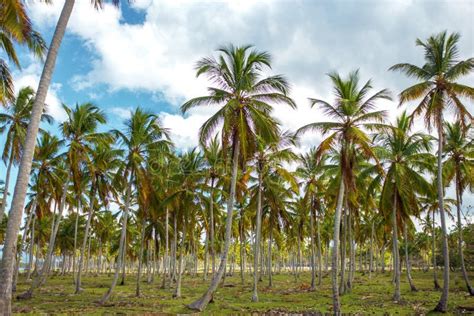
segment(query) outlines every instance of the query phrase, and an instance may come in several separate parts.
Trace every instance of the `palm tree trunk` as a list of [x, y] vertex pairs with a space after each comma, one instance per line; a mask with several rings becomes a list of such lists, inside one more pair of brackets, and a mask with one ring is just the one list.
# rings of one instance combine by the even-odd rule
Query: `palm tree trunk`
[[404, 230], [405, 250], [405, 259], [406, 263], [407, 277], [410, 287], [411, 291], [416, 292], [418, 291], [416, 287], [413, 282], [411, 274], [411, 268], [408, 250], [408, 244], [407, 225], [405, 221], [404, 226]]
[[9, 193], [9, 186], [10, 178], [11, 168], [13, 164], [13, 159], [14, 147], [15, 146], [11, 145], [9, 160], [7, 167], [6, 173], [4, 190], [1, 204], [0, 205], [0, 225], [3, 221], [3, 217], [5, 213], [7, 202], [7, 197]]
[[393, 250], [393, 262], [394, 266], [393, 273], [394, 271], [395, 291], [393, 297], [394, 301], [398, 302], [401, 300], [400, 289], [400, 271], [398, 253], [398, 238], [397, 215], [397, 193], [395, 188], [393, 193], [394, 197], [393, 203], [392, 220], [392, 228]]
[[163, 273], [162, 288], [166, 289], [168, 284], [167, 280], [169, 272], [170, 267], [169, 262], [170, 264], [169, 255], [169, 213], [167, 208], [166, 207], [165, 224], [165, 252], [163, 262], [164, 262]]
[[457, 219], [457, 223], [459, 235], [458, 242], [458, 250], [460, 258], [461, 268], [462, 274], [465, 281], [468, 292], [471, 296], [474, 296], [474, 290], [471, 286], [466, 270], [463, 251], [462, 247], [463, 243], [463, 235], [461, 219], [461, 199], [462, 195], [459, 183], [457, 182], [460, 181], [459, 171], [456, 171], [456, 197]]
[[436, 253], [436, 241], [435, 222], [435, 211], [433, 208], [432, 213], [432, 255], [433, 269], [434, 285], [434, 289], [437, 290], [441, 288], [438, 282], [437, 272]]
[[[179, 253], [179, 261], [177, 265], [177, 282], [175, 290], [173, 294], [174, 299], [175, 298], [181, 298], [182, 295], [181, 292], [182, 276], [184, 272], [183, 261], [183, 259], [185, 255], [185, 244], [187, 225], [186, 226], [187, 221], [186, 218], [183, 218], [183, 222], [182, 233], [181, 243]], [[176, 230], [176, 234], [177, 236], [177, 232]]]
[[212, 265], [212, 277], [216, 276], [215, 275], [215, 251], [214, 234], [214, 230], [215, 226], [214, 221], [214, 178], [211, 178], [211, 182], [210, 203], [210, 249]]
[[120, 269], [123, 263], [122, 261], [124, 253], [126, 232], [128, 216], [131, 194], [132, 176], [132, 172], [129, 178], [125, 201], [124, 209], [122, 219], [122, 226], [119, 247], [119, 253], [117, 259], [116, 268], [112, 282], [111, 286], [99, 302], [103, 305], [110, 297], [115, 287], [118, 280]]
[[32, 207], [27, 219], [22, 236], [21, 242], [19, 246], [19, 254], [17, 260], [16, 258], [15, 267], [15, 272], [12, 287], [12, 291], [15, 292], [18, 278], [20, 264], [21, 264], [22, 253], [23, 251], [23, 246], [25, 243], [28, 230], [31, 229], [30, 226], [32, 219], [33, 213], [36, 207], [36, 198], [33, 202], [33, 207]]
[[203, 280], [206, 281], [207, 281], [208, 270], [209, 254], [209, 230], [210, 229], [206, 230], [206, 234], [204, 244], [204, 254], [203, 273]]
[[341, 177], [335, 214], [334, 227], [333, 243], [332, 252], [332, 262], [331, 266], [332, 280], [333, 304], [333, 313], [336, 315], [340, 315], [340, 304], [338, 284], [338, 253], [339, 235], [341, 219], [342, 208], [344, 197], [344, 181]]
[[174, 283], [176, 281], [177, 261], [177, 233], [178, 235], [177, 228], [177, 217], [176, 212], [173, 212], [173, 230], [174, 228], [173, 236], [172, 255], [173, 262], [172, 267], [172, 276], [171, 278]]
[[[29, 280], [31, 279], [33, 264], [33, 258], [34, 240], [35, 234], [36, 218], [36, 214], [33, 214], [33, 220], [30, 233], [30, 237], [29, 256], [28, 271], [27, 276], [27, 280]], [[31, 211], [34, 212], [34, 210]]]
[[371, 229], [370, 246], [370, 256], [369, 273], [369, 280], [372, 276], [373, 268], [373, 246], [374, 228], [374, 221], [372, 221], [371, 225]]
[[345, 206], [342, 212], [342, 220], [341, 253], [341, 277], [339, 291], [340, 295], [344, 295], [346, 292], [345, 274], [346, 266], [346, 255], [347, 233], [347, 214], [348, 210], [347, 205], [347, 199], [345, 202]]
[[272, 271], [272, 253], [273, 233], [273, 221], [271, 217], [270, 218], [270, 227], [268, 245], [268, 267], [269, 285], [267, 286], [271, 287], [273, 286]]
[[136, 296], [139, 297], [141, 293], [140, 292], [140, 286], [141, 272], [142, 268], [144, 243], [145, 235], [145, 231], [146, 219], [144, 218], [143, 217], [142, 222], [140, 242], [139, 258], [137, 259], [139, 260], [138, 265], [137, 277], [136, 292]]
[[76, 280], [75, 294], [79, 294], [82, 291], [81, 286], [81, 280], [83, 263], [88, 239], [92, 216], [93, 212], [93, 208], [95, 195], [95, 185], [92, 185], [91, 190], [90, 197], [89, 202], [90, 200], [90, 205], [88, 209], [88, 215], [85, 229], [84, 234], [83, 241], [81, 249], [80, 256], [78, 264], [78, 268]]
[[9, 218], [3, 250], [3, 254], [0, 275], [0, 314], [7, 316], [11, 314], [12, 282], [15, 257], [16, 253], [19, 230], [23, 213], [25, 200], [31, 169], [38, 130], [41, 116], [43, 113], [44, 103], [52, 75], [59, 47], [65, 32], [70, 15], [74, 6], [75, 0], [66, 0], [61, 13], [50, 45], [32, 109], [31, 116], [22, 150], [22, 155], [19, 167]]
[[239, 232], [240, 236], [240, 269], [241, 283], [243, 284], [245, 283], [244, 274], [244, 247], [245, 240], [243, 239], [245, 238], [244, 231], [244, 208], [241, 208], [240, 213], [241, 211], [240, 218], [240, 228]]
[[230, 245], [232, 230], [232, 218], [234, 206], [234, 202], [238, 170], [239, 152], [240, 148], [239, 144], [239, 140], [234, 137], [232, 166], [232, 173], [230, 191], [227, 206], [227, 211], [226, 226], [224, 247], [219, 268], [216, 275], [214, 276], [209, 288], [202, 297], [189, 305], [188, 306], [189, 308], [201, 311], [204, 310], [207, 305], [211, 300], [214, 293], [223, 275], [227, 260], [228, 253]]
[[318, 285], [319, 287], [322, 283], [322, 248], [321, 243], [320, 228], [320, 224], [316, 217], [317, 238], [318, 250]]
[[75, 275], [76, 267], [76, 256], [77, 242], [78, 232], [79, 212], [81, 204], [80, 199], [80, 195], [78, 198], [77, 196], [78, 206], [76, 213], [76, 216], [74, 232], [74, 236], [73, 255], [73, 265], [72, 270], [73, 274], [74, 284], [76, 284], [76, 273]]
[[261, 166], [259, 166], [258, 175], [258, 187], [257, 204], [256, 223], [255, 231], [254, 250], [254, 265], [253, 278], [254, 276], [252, 302], [258, 302], [258, 268], [260, 249], [261, 232], [262, 210], [262, 185], [263, 187], [262, 180], [262, 175]]
[[443, 285], [442, 294], [438, 303], [434, 310], [440, 312], [446, 312], [447, 308], [449, 289], [449, 256], [447, 236], [447, 231], [445, 215], [444, 204], [444, 197], [442, 177], [442, 163], [443, 141], [443, 115], [441, 110], [438, 119], [438, 163], [437, 178], [438, 200], [438, 207], [441, 221], [442, 237], [442, 243], [443, 247], [442, 249], [444, 261], [443, 280]]
[[311, 197], [309, 213], [310, 211], [310, 240], [311, 246], [310, 244], [311, 250], [311, 285], [310, 289], [311, 291], [315, 290], [316, 269], [315, 268], [315, 246], [314, 225], [314, 216], [313, 207], [314, 203], [313, 198], [312, 199]]

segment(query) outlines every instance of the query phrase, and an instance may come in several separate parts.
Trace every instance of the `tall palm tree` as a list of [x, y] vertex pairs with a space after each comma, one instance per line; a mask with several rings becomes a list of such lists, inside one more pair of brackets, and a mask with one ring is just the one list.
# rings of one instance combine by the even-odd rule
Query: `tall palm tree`
[[[466, 270], [464, 261], [463, 246], [463, 239], [461, 219], [461, 211], [462, 197], [464, 192], [468, 187], [472, 193], [474, 190], [474, 144], [473, 140], [468, 138], [469, 133], [464, 133], [460, 122], [452, 123], [445, 123], [446, 145], [444, 149], [444, 155], [448, 157], [443, 166], [443, 175], [446, 184], [454, 182], [456, 194], [457, 222], [457, 227], [459, 234], [458, 245], [458, 249], [463, 277], [465, 281], [467, 289], [472, 297], [474, 294], [474, 290], [470, 284]], [[468, 132], [472, 125], [468, 125], [466, 129]]]
[[273, 142], [277, 139], [279, 129], [276, 120], [271, 117], [272, 107], [269, 103], [282, 103], [296, 108], [294, 101], [288, 97], [289, 86], [285, 78], [279, 75], [262, 78], [262, 68], [271, 66], [271, 58], [269, 53], [252, 50], [250, 46], [235, 47], [231, 45], [217, 49], [220, 54], [218, 58], [210, 57], [201, 59], [197, 64], [197, 76], [205, 75], [218, 87], [208, 87], [209, 95], [195, 98], [188, 101], [182, 105], [181, 110], [185, 113], [195, 107], [207, 105], [218, 105], [222, 107], [200, 127], [200, 142], [204, 145], [222, 123], [221, 139], [223, 152], [232, 154], [231, 162], [232, 168], [227, 205], [224, 246], [218, 271], [214, 276], [208, 289], [201, 298], [188, 305], [189, 308], [202, 311], [210, 301], [224, 273], [226, 265], [231, 239], [233, 212], [238, 169], [251, 157], [256, 148], [256, 135], [260, 136], [265, 141]]
[[127, 224], [131, 200], [132, 186], [136, 186], [145, 167], [146, 159], [155, 146], [167, 141], [169, 131], [161, 126], [157, 116], [138, 108], [130, 114], [131, 118], [125, 121], [125, 129], [121, 130], [113, 130], [112, 132], [119, 141], [123, 147], [124, 153], [124, 160], [122, 165], [117, 172], [117, 177], [121, 178], [124, 183], [125, 188], [124, 207], [122, 217], [122, 225], [119, 244], [119, 251], [116, 270], [111, 285], [100, 301], [102, 304], [106, 302], [112, 294], [117, 282], [120, 269], [123, 265], [123, 260], [127, 228]]
[[[14, 264], [14, 256], [17, 243], [17, 237], [21, 222], [31, 169], [39, 126], [45, 103], [46, 96], [48, 91], [60, 46], [66, 30], [67, 25], [76, 0], [66, 0], [58, 20], [48, 51], [36, 93], [35, 100], [32, 107], [31, 120], [28, 126], [18, 172], [7, 229], [0, 273], [0, 313], [7, 315], [11, 315], [11, 284], [13, 276]], [[103, 0], [93, 0], [92, 3], [98, 8], [102, 7]], [[118, 0], [112, 0], [112, 3], [118, 5]]]
[[[418, 200], [418, 194], [426, 194], [430, 189], [430, 185], [422, 175], [424, 171], [432, 169], [433, 163], [433, 156], [429, 153], [431, 137], [421, 133], [410, 134], [411, 120], [405, 112], [397, 119], [395, 126], [378, 135], [380, 147], [377, 148], [378, 157], [383, 165], [388, 165], [385, 176], [379, 174], [375, 176], [374, 182], [383, 182], [379, 208], [387, 220], [392, 222], [392, 233], [395, 281], [394, 301], [400, 301], [400, 261], [398, 241], [398, 233], [407, 223], [411, 223], [410, 216], [419, 215], [420, 207]], [[412, 290], [416, 289], [409, 279]]]
[[[0, 113], [0, 133], [6, 133], [6, 139], [5, 146], [2, 153], [2, 159], [7, 166], [5, 183], [5, 193], [3, 196], [0, 208], [0, 223], [1, 221], [6, 209], [6, 201], [9, 190], [9, 184], [11, 169], [12, 165], [19, 163], [21, 157], [27, 128], [30, 120], [32, 107], [35, 95], [34, 90], [30, 87], [24, 87], [19, 91], [17, 96], [13, 100], [6, 109], [6, 113]], [[50, 115], [43, 113], [40, 120], [52, 123], [53, 119]]]
[[353, 165], [355, 160], [356, 152], [360, 152], [368, 158], [377, 159], [370, 144], [370, 140], [363, 129], [373, 129], [380, 126], [386, 115], [386, 111], [372, 111], [376, 106], [376, 101], [383, 99], [391, 99], [389, 92], [385, 89], [381, 90], [370, 96], [368, 94], [372, 87], [370, 79], [361, 87], [359, 87], [359, 75], [358, 70], [350, 73], [347, 79], [342, 79], [338, 73], [328, 74], [334, 86], [334, 91], [336, 99], [333, 105], [325, 101], [317, 99], [310, 99], [312, 106], [318, 105], [324, 113], [337, 121], [319, 122], [309, 124], [300, 128], [297, 133], [302, 133], [312, 130], [318, 130], [324, 135], [331, 133], [328, 137], [322, 141], [317, 150], [318, 157], [339, 145], [340, 165], [340, 176], [334, 224], [334, 234], [332, 252], [332, 277], [333, 313], [340, 313], [340, 307], [338, 283], [338, 254], [340, 222], [345, 192], [349, 193], [354, 191], [354, 180]]
[[[7, 57], [16, 67], [20, 68], [20, 63], [15, 48], [15, 44], [26, 45], [31, 52], [36, 56], [42, 59], [46, 51], [46, 46], [40, 34], [33, 29], [31, 21], [27, 14], [23, 0], [3, 0], [0, 9], [0, 46]], [[4, 105], [14, 101], [14, 86], [11, 74], [7, 62], [2, 58], [0, 58], [0, 104]]]
[[442, 157], [444, 137], [443, 126], [443, 117], [448, 107], [452, 107], [460, 124], [463, 128], [474, 119], [463, 103], [462, 99], [474, 100], [474, 88], [455, 82], [460, 78], [474, 71], [474, 58], [459, 61], [459, 50], [457, 45], [460, 38], [458, 33], [449, 34], [445, 31], [436, 35], [431, 36], [424, 42], [418, 38], [416, 44], [424, 49], [425, 64], [421, 67], [407, 63], [396, 64], [389, 69], [403, 72], [409, 77], [415, 78], [420, 82], [402, 91], [399, 96], [400, 104], [421, 99], [411, 116], [415, 117], [423, 115], [425, 124], [430, 131], [434, 124], [438, 133], [438, 169], [437, 173], [439, 208], [442, 232], [444, 265], [444, 281], [442, 294], [438, 303], [434, 310], [441, 312], [446, 312], [447, 308], [449, 289], [449, 257], [446, 220], [443, 205]]

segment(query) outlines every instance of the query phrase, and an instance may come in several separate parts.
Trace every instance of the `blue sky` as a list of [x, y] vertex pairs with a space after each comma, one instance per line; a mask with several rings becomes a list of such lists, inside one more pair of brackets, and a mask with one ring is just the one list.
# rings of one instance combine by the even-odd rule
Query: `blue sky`
[[[395, 94], [412, 82], [400, 74], [387, 72], [388, 67], [399, 62], [422, 63], [422, 50], [414, 45], [416, 37], [423, 39], [442, 30], [460, 32], [462, 36], [460, 44], [461, 58], [474, 57], [474, 1], [374, 1], [254, 0], [203, 1], [197, 0], [135, 0], [129, 4], [124, 0], [119, 10], [107, 4], [101, 11], [93, 10], [89, 0], [77, 0], [59, 55], [47, 101], [50, 105], [49, 111], [60, 123], [64, 118], [60, 103], [72, 104], [92, 101], [103, 109], [110, 122], [104, 129], [118, 128], [130, 109], [141, 106], [157, 113], [165, 126], [171, 129], [173, 139], [180, 151], [197, 146], [197, 128], [216, 110], [212, 108], [199, 109], [183, 117], [179, 112], [179, 106], [185, 99], [205, 93], [206, 80], [195, 78], [193, 65], [199, 58], [213, 54], [216, 48], [227, 43], [255, 45], [257, 49], [269, 51], [273, 57], [273, 69], [268, 73], [283, 73], [293, 85], [292, 95], [298, 104], [298, 111], [279, 107], [275, 109], [275, 115], [286, 129], [294, 130], [307, 123], [325, 119], [318, 111], [308, 106], [307, 97], [314, 97], [332, 101], [330, 83], [325, 74], [336, 70], [344, 74], [359, 68], [362, 81], [372, 78], [375, 89], [388, 88]], [[53, 0], [51, 6], [39, 1], [28, 1], [28, 10], [35, 26], [49, 44], [63, 1]], [[14, 72], [17, 89], [24, 85], [36, 87], [41, 71], [41, 63], [20, 48], [23, 68]], [[319, 144], [320, 135], [309, 133], [302, 140], [301, 152]], [[396, 102], [384, 102], [379, 107], [389, 110], [391, 119], [406, 108], [410, 111], [411, 107], [397, 108]], [[463, 79], [465, 84], [474, 85], [474, 75]], [[474, 204], [473, 196], [465, 196], [465, 204]], [[5, 169], [3, 164], [0, 170], [0, 178], [4, 178]], [[474, 113], [474, 104], [467, 104], [469, 110]], [[418, 122], [415, 129], [423, 129], [422, 123]], [[5, 139], [0, 135], [0, 147]]]

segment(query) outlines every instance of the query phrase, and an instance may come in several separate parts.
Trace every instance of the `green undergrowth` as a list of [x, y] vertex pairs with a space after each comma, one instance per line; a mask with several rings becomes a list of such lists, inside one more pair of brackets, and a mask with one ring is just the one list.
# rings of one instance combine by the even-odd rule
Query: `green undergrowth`
[[[135, 297], [136, 285], [134, 275], [127, 275], [126, 285], [117, 285], [114, 294], [109, 302], [104, 307], [96, 303], [106, 291], [111, 281], [111, 276], [104, 275], [96, 276], [90, 275], [83, 278], [83, 292], [75, 296], [72, 275], [51, 277], [43, 288], [38, 291], [31, 300], [13, 301], [13, 312], [35, 315], [47, 314], [62, 315], [95, 315], [114, 314], [131, 315], [136, 314], [160, 315], [193, 314], [186, 306], [201, 295], [210, 281], [202, 281], [202, 276], [198, 277], [184, 276], [182, 287], [182, 298], [176, 299], [172, 298], [173, 289], [160, 289], [161, 281], [156, 277], [154, 284], [141, 283], [142, 297]], [[267, 277], [259, 285], [259, 303], [251, 303], [251, 275], [245, 275], [245, 285], [241, 283], [240, 274], [226, 277], [224, 286], [219, 288], [212, 302], [203, 314], [259, 315], [265, 312], [323, 313], [331, 313], [332, 296], [329, 276], [325, 276], [321, 285], [314, 291], [309, 291], [310, 273], [304, 272], [296, 282], [294, 276], [286, 273], [275, 274], [273, 278], [274, 286], [269, 289]], [[440, 296], [440, 292], [434, 290], [432, 272], [413, 271], [413, 278], [419, 292], [411, 292], [406, 281], [406, 276], [402, 274], [401, 292], [403, 300], [398, 303], [392, 301], [393, 289], [390, 272], [374, 275], [369, 279], [368, 274], [356, 273], [352, 292], [341, 296], [342, 313], [357, 315], [365, 314], [386, 315], [426, 315], [435, 306]], [[474, 309], [474, 298], [467, 295], [460, 273], [451, 273], [449, 308], [450, 314], [460, 314], [467, 309]], [[28, 289], [29, 284], [22, 275], [19, 281], [17, 295]]]

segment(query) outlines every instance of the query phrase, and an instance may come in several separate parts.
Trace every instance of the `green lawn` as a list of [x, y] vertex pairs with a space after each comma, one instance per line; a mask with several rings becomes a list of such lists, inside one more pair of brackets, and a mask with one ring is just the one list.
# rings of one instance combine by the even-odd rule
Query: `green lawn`
[[[126, 286], [117, 286], [114, 295], [106, 306], [100, 306], [95, 303], [107, 289], [111, 278], [103, 275], [99, 277], [87, 276], [83, 279], [84, 292], [75, 296], [71, 276], [50, 278], [44, 288], [37, 292], [33, 299], [26, 301], [14, 301], [13, 308], [14, 312], [36, 314], [46, 313], [63, 314], [100, 315], [106, 312], [125, 314], [188, 314], [193, 313], [184, 306], [200, 295], [208, 284], [199, 277], [183, 276], [182, 299], [172, 299], [172, 290], [164, 290], [159, 287], [159, 279], [153, 284], [142, 283], [142, 298], [135, 297], [135, 277], [129, 274]], [[296, 283], [292, 274], [274, 274], [274, 288], [267, 288], [267, 279], [260, 283], [260, 303], [251, 303], [251, 276], [247, 274], [245, 286], [241, 284], [239, 275], [226, 278], [224, 287], [220, 288], [215, 296], [215, 301], [209, 305], [204, 314], [249, 314], [253, 312], [281, 311], [302, 312], [318, 312], [327, 313], [331, 311], [330, 277], [324, 277], [322, 285], [313, 292], [309, 292], [310, 273], [304, 273]], [[432, 272], [414, 271], [413, 276], [419, 292], [414, 293], [410, 292], [404, 273], [402, 277], [402, 296], [404, 301], [398, 304], [391, 301], [393, 290], [390, 273], [373, 275], [372, 279], [357, 272], [352, 293], [344, 295], [341, 300], [343, 313], [360, 314], [427, 314], [436, 304], [441, 292], [433, 291]], [[469, 297], [464, 290], [461, 275], [457, 273], [451, 273], [451, 291], [449, 299], [449, 308], [452, 314], [458, 314], [460, 306], [474, 308], [474, 297]], [[22, 293], [28, 286], [24, 278], [20, 278], [17, 293]], [[472, 273], [470, 280], [474, 280]]]

